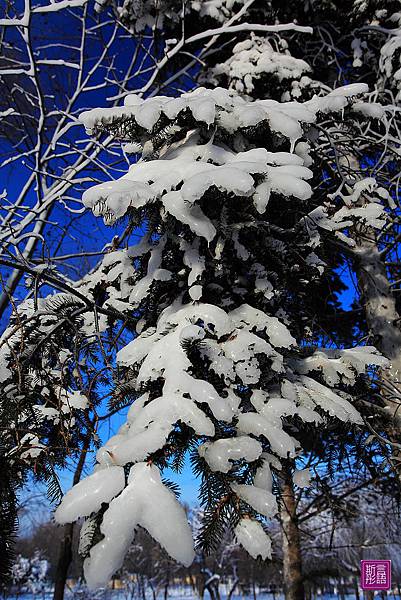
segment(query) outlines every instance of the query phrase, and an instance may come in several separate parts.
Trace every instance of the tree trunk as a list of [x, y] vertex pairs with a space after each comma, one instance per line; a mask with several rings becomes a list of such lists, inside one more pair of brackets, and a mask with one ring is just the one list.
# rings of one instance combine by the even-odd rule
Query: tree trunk
[[282, 494], [280, 510], [280, 515], [283, 534], [282, 538], [283, 562], [284, 588], [286, 600], [304, 600], [305, 598], [302, 571], [302, 564], [299, 529], [296, 512], [296, 502], [291, 474], [291, 470], [289, 466], [283, 466], [283, 472]]
[[340, 577], [339, 582], [339, 586], [338, 584], [339, 590], [339, 595], [341, 600], [345, 600], [344, 582], [343, 578]]
[[219, 586], [220, 580], [219, 576], [215, 574], [211, 576], [206, 580], [205, 585], [205, 589], [209, 592], [210, 598], [212, 600], [220, 600], [220, 593]]
[[394, 424], [396, 428], [398, 441], [401, 424], [401, 412], [399, 408], [399, 401], [395, 401], [391, 398], [401, 392], [401, 331], [398, 324], [399, 315], [397, 310], [387, 274], [385, 265], [381, 259], [376, 243], [371, 232], [365, 232], [366, 237], [356, 236], [357, 252], [356, 268], [362, 303], [369, 329], [372, 335], [372, 341], [376, 346], [391, 362], [391, 367], [383, 371], [383, 380], [389, 387], [384, 392], [383, 396], [387, 405], [390, 409], [390, 413], [394, 418]]
[[74, 523], [63, 525], [63, 536], [60, 545], [59, 553], [55, 576], [55, 585], [54, 589], [53, 600], [63, 600], [65, 587], [68, 571], [72, 558], [72, 543], [74, 527]]
[[142, 574], [140, 579], [141, 585], [141, 590], [142, 600], [146, 600], [146, 596], [145, 583], [144, 577]]
[[227, 596], [227, 600], [231, 600], [231, 599], [236, 588], [239, 582], [239, 579], [237, 575], [235, 575], [234, 578], [234, 580]]
[[[74, 523], [64, 525], [63, 530], [63, 535], [60, 544], [59, 554], [55, 574], [55, 584], [53, 596], [53, 600], [64, 600], [64, 594], [68, 571], [70, 565], [72, 560], [72, 547], [74, 527]], [[73, 485], [76, 485], [80, 481], [87, 453], [90, 443], [90, 432], [87, 432], [81, 451], [73, 479]]]
[[157, 594], [156, 595], [156, 590], [152, 582], [149, 579], [148, 583], [148, 587], [150, 587], [152, 594], [153, 600], [156, 600]]
[[354, 578], [353, 580], [354, 582], [354, 586], [355, 598], [356, 600], [360, 600], [359, 587], [359, 583], [358, 578]]
[[[388, 433], [390, 440], [399, 443], [401, 438], [401, 413], [399, 399], [394, 396], [401, 396], [401, 330], [399, 324], [400, 315], [397, 310], [394, 296], [392, 292], [386, 268], [378, 249], [375, 232], [372, 228], [360, 224], [353, 233], [353, 238], [357, 246], [352, 253], [354, 266], [357, 278], [361, 301], [372, 342], [383, 355], [391, 361], [391, 367], [383, 370], [382, 375], [383, 386], [382, 395], [390, 416], [393, 421], [393, 428]], [[346, 164], [353, 172], [352, 178], [357, 181], [361, 172], [361, 167], [356, 156], [349, 153], [346, 157]], [[365, 202], [362, 194], [357, 206], [363, 206]]]

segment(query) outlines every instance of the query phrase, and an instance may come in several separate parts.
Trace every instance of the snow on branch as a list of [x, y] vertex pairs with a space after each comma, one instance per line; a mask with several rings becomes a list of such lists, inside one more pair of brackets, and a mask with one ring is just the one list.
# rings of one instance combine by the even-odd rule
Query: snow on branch
[[207, 30], [186, 39], [186, 43], [190, 43], [209, 37], [216, 35], [225, 34], [236, 33], [244, 31], [253, 31], [278, 33], [284, 31], [295, 31], [301, 33], [306, 33], [310, 34], [314, 31], [312, 27], [298, 25], [294, 23], [271, 25], [251, 24], [246, 22], [237, 25], [223, 26], [218, 28]]
[[46, 5], [36, 7], [32, 9], [32, 13], [46, 13], [59, 11], [61, 10], [85, 6], [89, 0], [57, 0]]

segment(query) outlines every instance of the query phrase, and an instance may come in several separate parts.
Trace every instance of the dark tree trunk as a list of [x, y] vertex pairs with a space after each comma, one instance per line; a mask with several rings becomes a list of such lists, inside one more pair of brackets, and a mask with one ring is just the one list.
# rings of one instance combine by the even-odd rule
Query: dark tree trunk
[[235, 575], [234, 581], [229, 592], [227, 596], [227, 600], [231, 600], [231, 599], [236, 588], [239, 582], [239, 578], [236, 576]]
[[55, 583], [53, 600], [63, 600], [65, 587], [68, 571], [72, 558], [72, 542], [74, 527], [74, 523], [63, 525], [63, 536], [60, 545], [59, 554], [55, 576]]
[[339, 584], [339, 592], [340, 598], [341, 600], [345, 600], [344, 580], [341, 578], [340, 577]]
[[[68, 572], [72, 559], [72, 547], [74, 528], [74, 523], [64, 525], [63, 530], [63, 535], [60, 544], [59, 554], [55, 574], [55, 584], [53, 596], [53, 600], [64, 600], [64, 593]], [[86, 457], [90, 442], [90, 432], [88, 432], [85, 438], [83, 445], [74, 475], [73, 481], [73, 485], [76, 485], [80, 480], [85, 462]]]
[[219, 579], [217, 576], [212, 576], [207, 579], [205, 584], [205, 588], [209, 593], [211, 600], [220, 600]]
[[164, 586], [164, 600], [168, 600], [168, 595], [170, 582], [171, 574], [171, 566], [170, 561], [167, 561], [165, 577]]
[[156, 595], [156, 590], [152, 582], [150, 581], [147, 583], [151, 590], [153, 598], [153, 600], [156, 600], [157, 594]]
[[253, 600], [256, 600], [256, 590], [255, 583], [254, 568], [252, 564], [252, 592]]
[[284, 589], [286, 600], [305, 600], [305, 596], [302, 572], [302, 564], [299, 529], [296, 512], [296, 503], [290, 467], [284, 466], [283, 471], [282, 494], [280, 512], [283, 534], [282, 538], [283, 560]]
[[141, 591], [142, 599], [145, 600], [146, 600], [146, 594], [145, 585], [144, 576], [142, 575], [140, 579], [141, 583]]
[[360, 600], [359, 585], [358, 578], [354, 578], [354, 584], [355, 598], [356, 600]]

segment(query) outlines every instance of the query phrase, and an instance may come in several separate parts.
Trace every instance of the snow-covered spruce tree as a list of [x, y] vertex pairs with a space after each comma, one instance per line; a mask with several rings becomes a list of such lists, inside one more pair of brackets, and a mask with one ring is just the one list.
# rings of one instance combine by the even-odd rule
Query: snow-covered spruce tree
[[[361, 317], [359, 324], [360, 328], [391, 362], [391, 368], [381, 372], [381, 390], [387, 404], [389, 435], [396, 444], [400, 441], [400, 400], [401, 343], [399, 289], [399, 220], [398, 175], [400, 170], [399, 147], [400, 114], [399, 110], [400, 78], [400, 3], [371, 0], [367, 2], [321, 2], [306, 6], [304, 2], [269, 3], [252, 9], [252, 20], [257, 23], [286, 21], [290, 16], [301, 24], [310, 24], [314, 30], [311, 36], [280, 34], [285, 37], [252, 35], [237, 44], [216, 62], [214, 56], [208, 61], [210, 66], [202, 75], [202, 81], [210, 85], [226, 85], [252, 98], [309, 98], [314, 91], [330, 89], [339, 85], [363, 80], [369, 84], [370, 95], [354, 105], [353, 118], [342, 122], [341, 127], [323, 120], [313, 139], [308, 140], [312, 156], [322, 168], [313, 185], [314, 192], [324, 199], [327, 193], [363, 212], [370, 203], [369, 195], [376, 186], [384, 188], [382, 203], [387, 212], [387, 224], [383, 232], [363, 222], [350, 230], [348, 243], [332, 249], [338, 263], [348, 263], [358, 283]], [[322, 177], [326, 185], [321, 186]]]
[[[205, 518], [196, 544], [205, 551], [214, 545], [225, 527], [232, 527], [238, 540], [252, 556], [270, 557], [270, 543], [262, 521], [277, 514], [276, 487], [272, 485], [272, 474], [285, 461], [303, 451], [300, 441], [320, 431], [331, 421], [356, 426], [364, 424], [354, 402], [369, 389], [363, 377], [368, 365], [385, 365], [385, 360], [370, 347], [337, 350], [304, 346], [313, 294], [319, 293], [325, 279], [320, 231], [336, 230], [333, 236], [347, 238], [339, 231], [362, 217], [359, 213], [329, 203], [323, 207], [314, 207], [309, 179], [314, 177], [303, 139], [318, 115], [352, 111], [353, 97], [366, 91], [362, 84], [341, 89], [303, 104], [265, 100], [250, 102], [221, 88], [200, 89], [177, 98], [127, 96], [124, 108], [97, 109], [81, 115], [86, 128], [94, 134], [107, 132], [130, 144], [142, 157], [123, 178], [88, 189], [82, 201], [109, 223], [121, 218], [135, 219], [144, 233], [140, 244], [108, 257], [109, 268], [97, 274], [109, 292], [104, 303], [130, 312], [137, 320], [136, 337], [117, 354], [116, 390], [120, 397], [136, 397], [120, 430], [98, 451], [95, 472], [69, 491], [55, 514], [60, 524], [87, 517], [82, 534], [85, 576], [90, 587], [103, 586], [121, 564], [138, 526], [144, 527], [176, 560], [189, 565], [194, 558], [193, 539], [183, 510], [160, 476], [167, 464], [179, 468], [186, 453], [191, 450], [194, 472], [201, 477], [200, 496]], [[117, 289], [108, 280], [109, 275], [118, 281]]]
[[[251, 11], [243, 13], [240, 21], [247, 19], [254, 23], [286, 22], [296, 17], [299, 22], [313, 25], [313, 36], [304, 36], [290, 35], [285, 40], [274, 33], [269, 39], [259, 34], [238, 44], [231, 61], [231, 44], [222, 43], [219, 53], [209, 53], [204, 51], [208, 48], [205, 38], [196, 43], [201, 50], [199, 55], [202, 60], [210, 61], [210, 57], [217, 57], [220, 64], [224, 57], [224, 51], [228, 54], [229, 69], [214, 69], [213, 73], [214, 81], [221, 81], [220, 76], [228, 77], [223, 83], [242, 93], [258, 98], [267, 97], [285, 100], [292, 98], [309, 98], [312, 94], [321, 89], [325, 92], [346, 79], [377, 81], [380, 65], [386, 63], [388, 74], [384, 90], [391, 81], [391, 74], [396, 71], [398, 57], [396, 35], [388, 33], [386, 20], [391, 24], [390, 15], [382, 11], [380, 15], [376, 11], [383, 2], [356, 2], [346, 6], [329, 2], [316, 3], [305, 10], [305, 2], [277, 3], [247, 3], [247, 8], [251, 7]], [[35, 383], [34, 394], [31, 395], [31, 388], [24, 383], [29, 381], [31, 366], [29, 361], [24, 358], [22, 385], [19, 385], [19, 396], [7, 389], [7, 405], [17, 400], [16, 422], [18, 426], [11, 435], [11, 449], [13, 453], [14, 468], [17, 473], [21, 464], [18, 460], [21, 456], [24, 469], [29, 469], [30, 461], [35, 471], [52, 457], [52, 446], [58, 436], [48, 436], [47, 432], [51, 429], [52, 411], [63, 406], [62, 419], [70, 425], [76, 417], [65, 415], [65, 408], [67, 404], [64, 400], [77, 387], [82, 387], [82, 382], [76, 383], [72, 378], [70, 382], [63, 376], [67, 391], [57, 384], [57, 394], [40, 396], [40, 381]], [[126, 315], [131, 313], [131, 306], [122, 288], [127, 284], [134, 268], [134, 250], [129, 256], [125, 252], [117, 258], [116, 253], [110, 253], [99, 269], [80, 287], [97, 305], [72, 304], [87, 318], [95, 307], [90, 334], [94, 336], [106, 326], [105, 314], [101, 312], [98, 302], [103, 303], [106, 297], [106, 305], [119, 307]], [[160, 32], [163, 28], [166, 38], [180, 37], [182, 28], [180, 21], [176, 18], [182, 3], [173, 1], [157, 2], [151, 0], [130, 2], [125, 0], [124, 9], [119, 16], [130, 28], [132, 32], [142, 31], [147, 24]], [[185, 31], [186, 42], [190, 33], [198, 33], [199, 27], [223, 25], [241, 12], [244, 2], [228, 0], [212, 0], [207, 2], [189, 2], [185, 4], [187, 15]], [[316, 165], [323, 164], [325, 170], [336, 162], [332, 155], [333, 138], [327, 139], [327, 120], [319, 121], [321, 134], [316, 141], [316, 129], [311, 128], [308, 142], [312, 150]], [[305, 321], [310, 321], [314, 333], [322, 329], [322, 312], [317, 318], [318, 301], [311, 307], [312, 297], [299, 295], [301, 309], [299, 313]], [[174, 40], [169, 40], [173, 45], [172, 52], [165, 56], [160, 64], [167, 58], [172, 72], [171, 80], [179, 80], [180, 69], [175, 68], [182, 63], [184, 67], [181, 72], [185, 75], [186, 61], [192, 53], [179, 53], [181, 39], [174, 46]], [[309, 181], [314, 190], [313, 201], [315, 205], [325, 204], [328, 187], [322, 186], [321, 169], [313, 167], [314, 179]], [[384, 42], [387, 38], [392, 49], [383, 63], [375, 59], [379, 56], [371, 50], [379, 47], [377, 41], [380, 37]], [[361, 103], [353, 103], [353, 119], [354, 123], [359, 109], [362, 116], [361, 128], [368, 110], [372, 116], [377, 116], [377, 107], [361, 106]], [[347, 145], [354, 147], [357, 141], [361, 139], [361, 129], [347, 128]], [[349, 48], [355, 49], [354, 59], [363, 63], [363, 71], [357, 69], [353, 72], [349, 68]], [[136, 391], [125, 387], [116, 389], [116, 398], [120, 398], [122, 404], [127, 401], [127, 392], [134, 395]], [[373, 184], [373, 196], [368, 199], [369, 210], [379, 211], [378, 202], [379, 198]], [[324, 330], [329, 324], [330, 333], [338, 334], [338, 319], [335, 323], [325, 314]], [[390, 316], [389, 320], [375, 319], [375, 323], [385, 323], [387, 330], [398, 331], [394, 324], [394, 318]], [[298, 143], [296, 152], [303, 155], [305, 166], [309, 163], [307, 146]], [[330, 265], [326, 272], [330, 272], [337, 260], [333, 262], [327, 252], [320, 249], [318, 254]], [[180, 134], [174, 131], [161, 140], [166, 145], [180, 139]], [[69, 441], [71, 433], [75, 434], [75, 428], [63, 426], [63, 440]], [[344, 120], [340, 118], [340, 127], [337, 127], [338, 120], [334, 120], [331, 132], [344, 132]], [[325, 175], [324, 179], [332, 192], [336, 190], [341, 181], [337, 182], [335, 178], [331, 182]], [[378, 336], [372, 339], [380, 345], [381, 340], [391, 340], [391, 336], [380, 331]], [[26, 438], [18, 434], [24, 426], [31, 434], [33, 430], [39, 435]], [[33, 411], [25, 408], [38, 403], [44, 407], [33, 417]], [[152, 144], [146, 144], [145, 155], [149, 152], [151, 158], [153, 149]], [[353, 223], [360, 222], [361, 213], [352, 215]], [[301, 431], [297, 431], [297, 439], [305, 448], [305, 440], [301, 440]], [[156, 89], [163, 87], [163, 78], [158, 77]], [[86, 423], [86, 419], [78, 418], [77, 429]], [[350, 43], [355, 37], [365, 37], [361, 42]], [[58, 426], [56, 414], [61, 411], [57, 410], [53, 414], [53, 423]], [[75, 341], [70, 335], [70, 342], [60, 344], [61, 348]], [[51, 307], [46, 309], [54, 320], [54, 312]], [[300, 341], [304, 332], [300, 326], [301, 333], [295, 337]], [[18, 373], [21, 373], [19, 364], [12, 361], [12, 367], [18, 366]], [[341, 196], [337, 203], [340, 207], [345, 201]], [[324, 149], [322, 162], [322, 154], [317, 155], [318, 148]], [[313, 66], [313, 71], [307, 70], [307, 62]], [[291, 326], [293, 332], [297, 327], [294, 320]], [[388, 294], [381, 299], [388, 304]], [[193, 17], [197, 15], [205, 21], [201, 22]], [[51, 363], [47, 356], [46, 364], [49, 369]], [[372, 276], [368, 273], [367, 281], [373, 281]], [[57, 352], [52, 360], [58, 363]], [[6, 389], [9, 383], [8, 379], [3, 382]], [[344, 19], [344, 9], [350, 9]], [[379, 140], [382, 134], [379, 128], [377, 134]], [[69, 449], [73, 450], [74, 443], [69, 443]], [[327, 27], [331, 35], [324, 34]], [[204, 81], [210, 83], [209, 74]], [[370, 225], [375, 221], [371, 214]], [[327, 70], [328, 61], [333, 66]], [[361, 147], [366, 147], [366, 137]], [[335, 39], [335, 43], [330, 45], [331, 39]], [[349, 196], [355, 197], [350, 189]], [[314, 338], [308, 333], [309, 341]], [[317, 77], [322, 83], [315, 83]], [[264, 140], [256, 145], [266, 144]], [[80, 324], [74, 324], [78, 331]], [[374, 295], [375, 284], [371, 287]], [[174, 30], [174, 34], [170, 36], [170, 30]], [[155, 146], [161, 145], [158, 139]], [[321, 368], [319, 359], [316, 364]], [[24, 326], [25, 316], [21, 321]], [[363, 48], [362, 55], [358, 49]], [[190, 49], [194, 48], [193, 40]], [[92, 397], [88, 403], [92, 405]], [[324, 226], [324, 220], [319, 223]], [[149, 89], [147, 83], [144, 88]], [[43, 348], [43, 344], [37, 347]]]

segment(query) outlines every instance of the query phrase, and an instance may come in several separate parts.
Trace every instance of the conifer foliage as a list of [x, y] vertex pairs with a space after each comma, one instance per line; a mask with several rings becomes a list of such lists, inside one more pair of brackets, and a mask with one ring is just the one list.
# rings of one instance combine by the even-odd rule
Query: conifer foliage
[[[177, 98], [157, 97], [146, 100], [129, 95], [122, 109], [96, 109], [82, 115], [82, 121], [91, 133], [112, 132], [125, 142], [143, 147], [143, 157], [120, 179], [90, 188], [83, 196], [83, 203], [110, 223], [127, 215], [137, 220], [145, 232], [139, 245], [116, 254], [115, 261], [126, 261], [127, 270], [122, 270], [119, 298], [110, 295], [105, 304], [123, 306], [137, 314], [136, 336], [116, 354], [120, 377], [132, 384], [136, 397], [120, 430], [98, 450], [95, 472], [69, 491], [55, 514], [61, 523], [96, 514], [101, 508], [100, 541], [93, 545], [85, 562], [86, 581], [94, 587], [104, 584], [121, 564], [138, 524], [146, 528], [173, 558], [189, 565], [193, 558], [193, 543], [183, 510], [160, 478], [160, 472], [189, 449], [195, 471], [201, 478], [201, 496], [206, 514], [196, 543], [205, 550], [216, 544], [223, 528], [230, 525], [250, 555], [269, 557], [271, 543], [263, 528], [263, 518], [273, 517], [278, 509], [270, 472], [280, 469], [280, 460], [295, 457], [302, 449], [296, 433], [325, 427], [328, 419], [337, 419], [351, 427], [364, 424], [352, 392], [369, 365], [383, 366], [387, 362], [371, 347], [336, 350], [303, 346], [310, 308], [308, 299], [323, 284], [325, 265], [321, 255], [321, 232], [335, 230], [345, 239], [345, 225], [336, 206], [314, 207], [309, 181], [314, 175], [304, 158], [307, 136], [320, 114], [347, 113], [366, 87], [354, 85], [302, 104], [265, 100], [250, 102], [222, 88], [196, 90]], [[128, 258], [136, 263], [132, 276]], [[160, 510], [166, 517], [160, 524]]]

